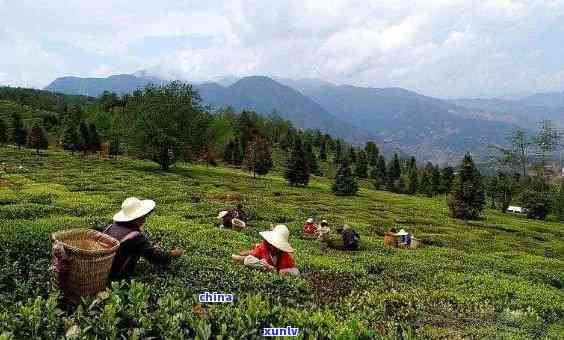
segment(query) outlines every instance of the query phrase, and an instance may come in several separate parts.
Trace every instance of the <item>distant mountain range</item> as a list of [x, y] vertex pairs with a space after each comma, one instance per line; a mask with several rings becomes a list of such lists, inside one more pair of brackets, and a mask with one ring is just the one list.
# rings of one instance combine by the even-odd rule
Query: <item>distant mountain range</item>
[[[508, 134], [518, 126], [528, 129], [540, 120], [549, 119], [564, 125], [564, 93], [540, 94], [516, 100], [488, 99], [462, 99], [446, 100], [425, 96], [400, 88], [371, 88], [340, 85], [317, 79], [292, 79], [253, 76], [240, 79], [229, 77], [214, 82], [194, 83], [206, 104], [216, 108], [231, 106], [238, 110], [248, 109], [264, 114], [269, 114], [276, 110], [283, 117], [291, 121], [299, 128], [316, 128], [351, 142], [360, 144], [370, 140], [377, 141], [387, 154], [400, 150], [421, 160], [430, 160], [437, 163], [456, 163], [467, 150], [482, 156], [489, 144], [504, 145]], [[57, 92], [97, 96], [106, 90], [120, 94], [129, 93], [150, 83], [161, 84], [168, 81], [139, 72], [133, 75], [117, 75], [104, 78], [88, 78], [66, 77], [56, 79], [45, 89]]]

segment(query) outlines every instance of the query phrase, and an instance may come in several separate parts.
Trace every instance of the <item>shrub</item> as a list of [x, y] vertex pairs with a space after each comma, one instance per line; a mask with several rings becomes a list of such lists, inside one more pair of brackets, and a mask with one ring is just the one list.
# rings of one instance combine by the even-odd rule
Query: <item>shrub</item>
[[520, 202], [522, 203], [523, 207], [527, 209], [527, 217], [533, 219], [544, 220], [548, 214], [550, 210], [550, 206], [551, 202], [548, 194], [543, 192], [529, 189], [523, 192], [520, 197]]

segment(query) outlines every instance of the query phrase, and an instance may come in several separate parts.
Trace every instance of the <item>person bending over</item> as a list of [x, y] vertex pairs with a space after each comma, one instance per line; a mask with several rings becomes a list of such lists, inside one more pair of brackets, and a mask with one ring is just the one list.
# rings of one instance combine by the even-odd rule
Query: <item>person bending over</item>
[[249, 267], [256, 268], [268, 271], [276, 271], [283, 275], [298, 275], [300, 274], [292, 255], [294, 250], [289, 243], [289, 231], [286, 225], [276, 225], [273, 230], [265, 231], [259, 233], [263, 239], [253, 250], [246, 251], [242, 252], [238, 255], [231, 255], [235, 261], [242, 262]]
[[147, 217], [153, 210], [156, 203], [152, 200], [141, 200], [135, 197], [129, 197], [122, 204], [122, 209], [113, 216], [113, 223], [103, 231], [121, 242], [114, 259], [110, 274], [111, 280], [127, 278], [131, 276], [138, 261], [142, 257], [156, 265], [167, 266], [170, 262], [171, 258], [183, 256], [184, 252], [182, 249], [176, 248], [168, 252], [166, 252], [152, 244], [143, 233], [143, 227]]

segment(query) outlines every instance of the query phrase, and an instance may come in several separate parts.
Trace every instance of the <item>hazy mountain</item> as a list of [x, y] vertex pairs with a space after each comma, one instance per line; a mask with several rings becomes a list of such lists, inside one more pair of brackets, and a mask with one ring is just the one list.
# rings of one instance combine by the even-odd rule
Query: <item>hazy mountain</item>
[[435, 98], [420, 95], [414, 92], [399, 88], [368, 88], [343, 85], [341, 86], [324, 86], [308, 91], [307, 95], [338, 118], [364, 128], [377, 135], [381, 140], [398, 143], [404, 151], [421, 159], [427, 159], [439, 162], [448, 162], [457, 161], [467, 150], [483, 156], [489, 144], [505, 144], [505, 137], [515, 126], [509, 123], [485, 119], [472, 110]]
[[500, 99], [496, 98], [486, 99], [458, 99], [448, 100], [450, 103], [465, 107], [472, 110], [490, 114], [499, 118], [500, 120], [509, 118], [515, 123], [524, 127], [530, 127], [535, 125], [541, 121], [546, 119], [554, 121], [557, 124], [564, 126], [564, 104], [558, 107], [560, 100], [564, 100], [564, 94], [538, 94], [515, 100]]
[[139, 88], [144, 88], [148, 83], [160, 84], [166, 81], [155, 77], [122, 74], [110, 76], [106, 78], [91, 78], [69, 77], [64, 77], [58, 78], [47, 86], [45, 89], [50, 91], [68, 94], [92, 96], [95, 97], [100, 95], [106, 90], [119, 94], [130, 93]]
[[293, 122], [297, 127], [319, 129], [354, 143], [363, 143], [370, 139], [369, 131], [355, 127], [349, 123], [338, 119], [315, 102], [292, 88], [281, 84], [268, 77], [260, 76], [253, 76], [243, 78], [227, 88], [215, 83], [208, 83], [196, 85], [204, 101], [216, 108], [230, 106], [238, 110], [249, 109], [266, 115], [276, 111], [283, 117]]
[[528, 96], [523, 98], [518, 101], [521, 103], [530, 106], [540, 106], [556, 108], [564, 108], [564, 92], [549, 92], [547, 93], [539, 93]]

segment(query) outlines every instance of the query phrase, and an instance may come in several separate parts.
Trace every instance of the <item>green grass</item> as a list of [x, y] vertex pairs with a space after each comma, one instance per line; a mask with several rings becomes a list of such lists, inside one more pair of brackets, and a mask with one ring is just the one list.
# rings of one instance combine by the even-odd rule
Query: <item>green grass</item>
[[[205, 338], [209, 335], [238, 338], [261, 337], [263, 327], [299, 327], [301, 337], [366, 338], [383, 336], [440, 337], [560, 338], [564, 331], [564, 227], [559, 223], [535, 221], [487, 210], [481, 220], [466, 223], [449, 217], [444, 197], [430, 198], [407, 196], [372, 190], [367, 181], [356, 197], [336, 197], [330, 193], [331, 180], [315, 177], [307, 188], [288, 187], [278, 172], [256, 180], [238, 169], [185, 164], [178, 164], [169, 172], [161, 172], [154, 163], [127, 159], [103, 161], [50, 151], [47, 157], [36, 156], [32, 151], [0, 148], [0, 163], [25, 166], [24, 170], [0, 174], [0, 241], [2, 254], [0, 280], [0, 327], [5, 337], [61, 337], [67, 332], [85, 338], [122, 336], [129, 337]], [[81, 227], [104, 227], [128, 195], [155, 199], [158, 207], [145, 226], [149, 237], [166, 247], [179, 246], [186, 250], [186, 255], [174, 263], [168, 272], [162, 272], [141, 261], [133, 284], [119, 283], [106, 295], [85, 301], [75, 312], [60, 312], [49, 284], [50, 247], [49, 234], [58, 230]], [[230, 254], [251, 247], [260, 240], [258, 232], [277, 222], [289, 225], [296, 260], [303, 276], [299, 278], [282, 278], [277, 275], [248, 270], [231, 262]], [[316, 241], [299, 237], [302, 223], [309, 216], [328, 219], [333, 227], [347, 222], [361, 233], [362, 251], [348, 252], [321, 249]], [[240, 233], [218, 229], [214, 222], [218, 211], [232, 206], [241, 199], [250, 214], [249, 228]], [[392, 226], [406, 228], [424, 242], [419, 250], [394, 250], [383, 248], [382, 234]], [[236, 298], [235, 304], [198, 306], [197, 295], [205, 291], [233, 293]]]

